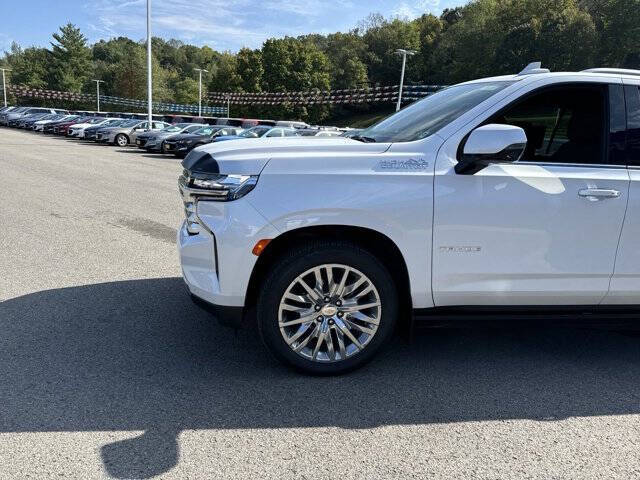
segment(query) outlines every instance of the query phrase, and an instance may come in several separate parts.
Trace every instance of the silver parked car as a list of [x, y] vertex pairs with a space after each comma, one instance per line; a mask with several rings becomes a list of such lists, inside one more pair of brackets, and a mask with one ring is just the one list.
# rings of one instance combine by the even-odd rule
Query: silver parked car
[[0, 120], [0, 124], [6, 125], [28, 115], [37, 114], [49, 114], [64, 113], [64, 110], [58, 110], [46, 108], [38, 107], [23, 107], [25, 108], [20, 108], [7, 112], [6, 117], [4, 114]]
[[[137, 135], [149, 130], [149, 123], [144, 120], [132, 119], [117, 126], [98, 130], [96, 134], [96, 142], [112, 144], [122, 147], [124, 147], [135, 141]], [[160, 130], [169, 126], [167, 122], [153, 121], [151, 127], [154, 130]]]

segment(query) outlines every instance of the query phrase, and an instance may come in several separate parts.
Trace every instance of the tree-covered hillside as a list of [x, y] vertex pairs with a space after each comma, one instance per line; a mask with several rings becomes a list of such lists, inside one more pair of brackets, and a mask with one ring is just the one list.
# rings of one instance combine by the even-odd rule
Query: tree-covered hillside
[[[361, 88], [376, 85], [398, 84], [401, 58], [393, 52], [400, 47], [418, 51], [407, 63], [407, 83], [449, 84], [483, 76], [517, 72], [530, 61], [539, 60], [551, 70], [573, 70], [596, 66], [640, 68], [640, 0], [475, 0], [463, 7], [444, 11], [439, 17], [426, 14], [414, 20], [387, 19], [373, 13], [351, 31], [324, 35], [316, 34], [267, 40], [259, 50], [244, 48], [237, 52], [218, 52], [206, 46], [200, 47], [169, 39], [153, 38], [154, 95], [156, 100], [196, 104], [198, 97], [197, 68], [206, 68], [204, 90], [221, 92], [272, 92]], [[89, 45], [81, 30], [68, 23], [54, 34], [49, 48], [12, 46], [0, 62], [11, 69], [11, 83], [58, 90], [93, 93], [95, 78], [104, 80], [103, 93], [132, 98], [146, 98], [146, 54], [144, 42], [119, 37]], [[236, 107], [236, 113], [247, 115], [294, 116], [317, 121], [344, 113], [362, 112], [372, 107], [299, 107], [268, 108]]]

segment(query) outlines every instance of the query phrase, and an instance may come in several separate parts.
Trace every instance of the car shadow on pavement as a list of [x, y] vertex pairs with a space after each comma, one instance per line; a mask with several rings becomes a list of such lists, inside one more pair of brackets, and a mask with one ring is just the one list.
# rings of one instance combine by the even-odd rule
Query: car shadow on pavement
[[170, 471], [179, 461], [178, 433], [186, 429], [241, 429], [332, 426], [347, 429], [364, 429], [380, 426], [513, 419], [530, 419], [547, 422], [573, 417], [640, 413], [640, 338], [602, 330], [524, 326], [507, 329], [432, 330], [409, 343], [399, 339], [365, 368], [341, 377], [319, 378], [300, 375], [271, 360], [253, 328], [238, 334], [217, 324], [205, 313], [192, 304], [179, 277], [87, 285], [39, 292], [0, 302], [0, 365], [0, 432], [145, 431], [142, 435], [103, 446], [100, 452], [107, 472], [117, 478], [147, 478]]
[[143, 150], [135, 148], [136, 149], [131, 148], [127, 149], [121, 149], [115, 150], [116, 152], [130, 154], [136, 154], [141, 157], [156, 159], [167, 160], [180, 161], [183, 160], [172, 156], [165, 155], [159, 152], [157, 153], [149, 153]]

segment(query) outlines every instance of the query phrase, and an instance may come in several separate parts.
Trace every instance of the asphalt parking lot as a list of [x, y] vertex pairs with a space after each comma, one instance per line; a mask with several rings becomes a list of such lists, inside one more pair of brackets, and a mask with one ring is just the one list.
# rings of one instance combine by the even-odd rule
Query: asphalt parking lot
[[310, 378], [293, 373], [271, 359], [252, 330], [238, 334], [217, 325], [191, 303], [181, 282], [174, 237], [182, 215], [175, 182], [181, 169], [178, 159], [139, 153], [137, 149], [101, 146], [0, 128], [0, 366], [0, 478], [151, 478], [312, 478], [563, 479], [640, 478], [640, 337], [603, 330], [568, 328], [544, 329], [527, 326], [489, 330], [439, 330], [420, 335], [411, 342], [399, 340], [363, 370], [337, 378]]

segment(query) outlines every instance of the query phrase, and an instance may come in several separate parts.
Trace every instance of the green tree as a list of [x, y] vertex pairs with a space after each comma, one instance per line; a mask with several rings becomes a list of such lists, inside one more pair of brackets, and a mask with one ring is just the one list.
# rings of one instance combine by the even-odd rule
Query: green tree
[[240, 87], [246, 92], [257, 92], [261, 91], [261, 87], [264, 70], [262, 62], [262, 53], [258, 50], [253, 50], [246, 48], [242, 48], [236, 56], [236, 70], [237, 74], [240, 78]]
[[516, 72], [531, 61], [540, 60], [545, 66], [554, 70], [579, 69], [591, 65], [597, 40], [595, 28], [589, 15], [577, 5], [576, 0], [477, 0], [464, 7], [458, 20], [444, 31], [437, 51], [434, 56], [434, 63], [439, 66], [439, 73], [434, 76], [440, 82], [452, 83], [478, 77]]
[[282, 39], [270, 39], [265, 42], [262, 49], [262, 53], [264, 69], [263, 90], [276, 92], [310, 90], [315, 89], [328, 90], [330, 86], [329, 62], [326, 55], [313, 43], [289, 37]]
[[32, 47], [23, 50], [15, 41], [11, 46], [10, 52], [6, 52], [4, 62], [11, 71], [7, 73], [11, 83], [25, 85], [36, 88], [45, 88], [49, 85], [47, 81], [49, 74], [50, 55], [45, 49]]
[[237, 57], [229, 52], [226, 52], [221, 54], [217, 61], [212, 68], [211, 74], [212, 72], [211, 80], [209, 84], [209, 90], [213, 91], [238, 92], [242, 90], [242, 79], [238, 74]]
[[331, 78], [331, 89], [349, 89], [367, 86], [368, 82], [368, 74], [367, 67], [364, 61], [366, 57], [367, 45], [357, 33], [354, 31], [349, 33], [339, 33], [331, 34], [327, 36], [326, 48], [325, 52], [329, 61]]
[[[147, 57], [145, 48], [140, 44], [130, 44], [126, 43], [123, 49], [124, 54], [115, 65], [113, 71], [113, 88], [118, 96], [130, 98], [144, 99], [147, 95]], [[167, 88], [167, 75], [155, 57], [152, 57], [153, 93], [154, 101], [168, 101], [172, 100], [172, 96]]]
[[51, 76], [51, 86], [56, 89], [67, 91], [80, 92], [90, 78], [92, 68], [91, 51], [87, 45], [87, 40], [80, 30], [80, 29], [69, 23], [59, 28], [60, 32], [52, 34], [55, 42], [51, 42], [52, 49]]
[[[399, 82], [402, 58], [396, 54], [396, 49], [405, 49], [420, 50], [420, 31], [416, 22], [409, 22], [398, 19], [390, 21], [385, 20], [372, 26], [365, 31], [363, 38], [367, 46], [368, 52], [367, 59], [369, 78], [372, 82], [384, 85], [393, 85]], [[405, 78], [406, 82], [419, 81], [421, 68], [420, 58], [413, 57], [407, 64]]]
[[582, 4], [591, 15], [597, 29], [599, 42], [598, 55], [598, 66], [620, 67], [627, 68], [640, 68], [640, 0], [583, 0]]
[[[175, 94], [174, 98], [177, 103], [186, 104], [197, 104], [199, 97], [199, 81], [189, 77], [188, 77], [175, 83], [174, 90]], [[204, 84], [203, 87], [203, 97], [206, 92], [204, 90]]]

